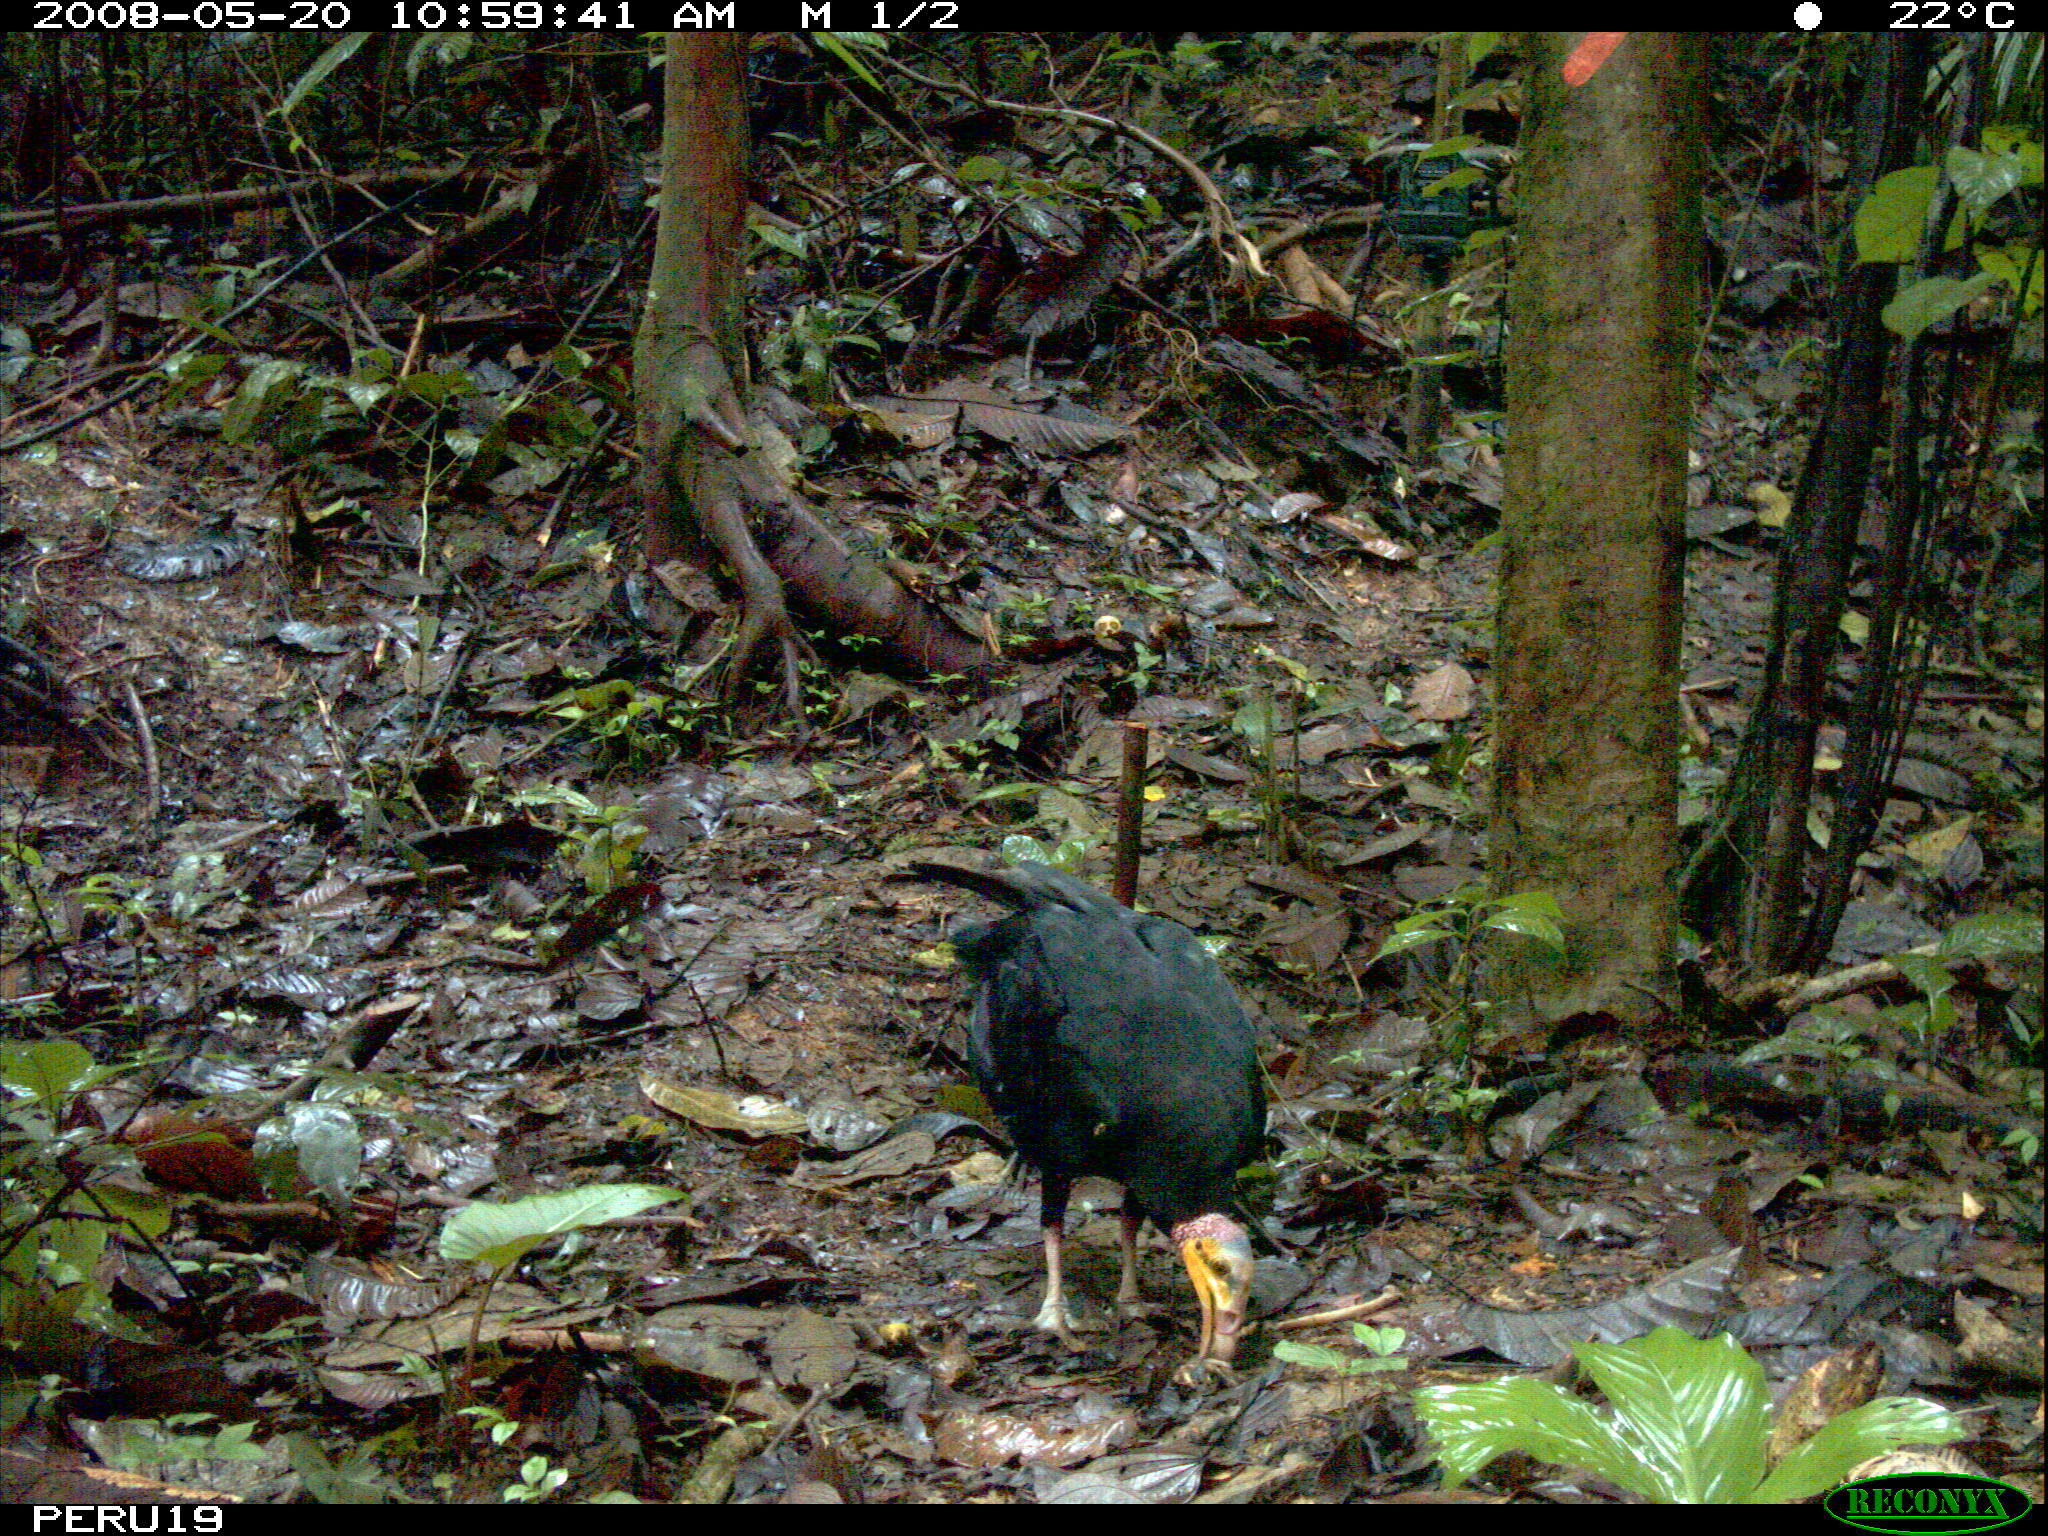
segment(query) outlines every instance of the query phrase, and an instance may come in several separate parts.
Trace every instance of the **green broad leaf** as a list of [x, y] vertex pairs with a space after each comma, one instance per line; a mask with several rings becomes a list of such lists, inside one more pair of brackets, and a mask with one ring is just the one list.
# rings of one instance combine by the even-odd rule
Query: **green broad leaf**
[[1421, 1388], [1414, 1396], [1415, 1411], [1438, 1444], [1446, 1489], [1455, 1489], [1504, 1453], [1521, 1451], [1543, 1460], [1584, 1468], [1639, 1492], [1637, 1471], [1596, 1408], [1553, 1385], [1522, 1377], [1465, 1385]]
[[1352, 1357], [1325, 1346], [1284, 1339], [1273, 1346], [1273, 1358], [1308, 1368], [1348, 1372], [1354, 1363]]
[[1430, 159], [1456, 155], [1478, 146], [1481, 141], [1474, 134], [1464, 134], [1433, 142], [1422, 150], [1418, 158], [1425, 161]]
[[379, 1504], [391, 1501], [391, 1491], [377, 1463], [378, 1441], [354, 1448], [346, 1459], [338, 1463], [330, 1461], [320, 1443], [307, 1431], [293, 1431], [281, 1437], [292, 1466], [315, 1501], [321, 1504]]
[[1888, 957], [1892, 965], [1926, 997], [1931, 998], [1944, 994], [1953, 987], [1953, 978], [1942, 960], [1933, 956], [1903, 953]]
[[2041, 310], [2043, 283], [2042, 264], [2032, 251], [2022, 246], [1979, 248], [1978, 257], [1981, 271], [2004, 284], [2018, 296], [2022, 314], [2030, 318]]
[[1025, 799], [1039, 794], [1042, 786], [1030, 781], [1017, 781], [988, 787], [977, 792], [968, 798], [968, 804]]
[[[508, 414], [501, 414], [487, 425], [482, 433], [476, 435], [457, 483], [462, 491], [469, 493], [479, 490], [503, 468], [510, 439], [511, 423]], [[453, 448], [457, 434], [451, 431], [446, 439]]]
[[1263, 748], [1268, 745], [1275, 716], [1282, 712], [1262, 700], [1254, 699], [1240, 706], [1231, 719], [1231, 729], [1253, 745]]
[[276, 407], [295, 397], [304, 370], [301, 364], [279, 359], [267, 359], [252, 368], [233, 398], [223, 410], [221, 429], [223, 440], [236, 444], [248, 442]]
[[1053, 866], [1073, 875], [1079, 875], [1088, 854], [1096, 845], [1098, 839], [1088, 836], [1062, 838], [1054, 847], [1049, 861]]
[[[2024, 185], [2038, 186], [2043, 184], [2043, 147], [2040, 141], [2029, 136], [2024, 129], [2014, 124], [1989, 126], [1982, 135], [1986, 152], [2011, 155], [2019, 161]], [[2038, 62], [2039, 47], [2034, 51]]]
[[1611, 1430], [1634, 1466], [1624, 1485], [1669, 1503], [1732, 1503], [1752, 1496], [1766, 1472], [1770, 1403], [1761, 1366], [1727, 1334], [1703, 1341], [1666, 1326], [1640, 1339], [1617, 1345], [1574, 1345], [1574, 1353], [1612, 1406]]
[[452, 369], [415, 372], [396, 381], [395, 390], [400, 397], [417, 399], [431, 406], [442, 405], [455, 398], [480, 393], [474, 381], [467, 373]]
[[66, 1040], [0, 1044], [0, 1085], [34, 1095], [52, 1115], [57, 1114], [66, 1100], [91, 1078], [96, 1068], [92, 1057], [84, 1048]]
[[35, 1228], [44, 1274], [61, 1287], [80, 1286], [89, 1282], [107, 1246], [109, 1228], [89, 1198], [74, 1196], [66, 1204], [65, 1214], [83, 1219], [52, 1219]]
[[1964, 1437], [1966, 1429], [1956, 1416], [1926, 1400], [1908, 1397], [1877, 1399], [1829, 1419], [1817, 1432], [1784, 1456], [1751, 1498], [1754, 1503], [1788, 1503], [1812, 1497], [1841, 1482], [1850, 1471], [1869, 1458], [1906, 1444], [1945, 1444]]
[[1397, 925], [1372, 957], [1376, 961], [1428, 944], [1456, 938], [1454, 931], [1430, 926], [1407, 928]]
[[1364, 1347], [1377, 1356], [1391, 1357], [1397, 1354], [1405, 1343], [1407, 1336], [1406, 1330], [1397, 1326], [1379, 1326], [1363, 1323], [1353, 1323], [1352, 1328], [1354, 1338]]
[[1485, 173], [1475, 166], [1463, 166], [1430, 183], [1422, 189], [1421, 196], [1428, 198], [1442, 196], [1483, 179]]
[[544, 360], [568, 378], [581, 379], [594, 361], [593, 354], [584, 348], [565, 341], [558, 344], [544, 355]]
[[1010, 180], [1014, 174], [1012, 168], [1000, 160], [987, 156], [974, 156], [963, 162], [954, 172], [955, 178], [964, 183], [971, 184], [1001, 183]]
[[1952, 957], [1986, 958], [2009, 953], [2041, 955], [2044, 948], [2044, 926], [2042, 916], [2005, 911], [1980, 914], [1963, 918], [1953, 925], [1941, 943], [1941, 954]]
[[508, 1203], [477, 1201], [453, 1215], [443, 1228], [438, 1246], [442, 1257], [455, 1264], [481, 1263], [504, 1270], [542, 1242], [603, 1222], [627, 1218], [657, 1206], [685, 1198], [681, 1190], [657, 1186], [619, 1184], [534, 1196]]
[[1504, 898], [1479, 922], [1482, 929], [1513, 933], [1539, 943], [1561, 956], [1566, 948], [1562, 925], [1563, 915], [1553, 896], [1546, 892], [1528, 892]]
[[996, 850], [999, 858], [1007, 866], [1013, 867], [1026, 862], [1053, 864], [1053, 854], [1040, 840], [1024, 834], [1012, 834], [1001, 839]]
[[[356, 1184], [362, 1161], [362, 1137], [354, 1118], [344, 1106], [331, 1103], [293, 1103], [258, 1127], [252, 1149], [259, 1166], [297, 1173], [316, 1189], [337, 1200], [345, 1200]], [[288, 1183], [271, 1186], [282, 1197], [289, 1189]]]
[[1882, 319], [1887, 329], [1907, 340], [1916, 339], [1926, 330], [1987, 291], [1998, 279], [1988, 272], [1981, 271], [1964, 280], [1941, 276], [1922, 278], [1908, 285], [1883, 308]]
[[226, 358], [216, 353], [201, 353], [188, 351], [177, 354], [165, 362], [161, 371], [168, 382], [182, 393], [187, 393], [218, 375], [226, 364]]
[[1536, 890], [1515, 893], [1499, 899], [1493, 904], [1497, 912], [1522, 914], [1562, 925], [1565, 916], [1554, 895], [1547, 891]]
[[1993, 150], [1979, 151], [1955, 145], [1947, 151], [1945, 163], [1951, 180], [1965, 206], [1980, 214], [2026, 183], [2024, 166], [2017, 154]]
[[[1855, 212], [1854, 228], [1858, 261], [1906, 263], [1916, 259], [1929, 206], [1939, 179], [1934, 166], [1914, 166], [1883, 176]], [[1961, 244], [1962, 230], [1958, 224], [1950, 230], [1948, 250]]]
[[299, 76], [283, 100], [274, 110], [277, 117], [288, 118], [333, 71], [355, 55], [374, 34], [369, 32], [348, 33], [329, 47]]
[[107, 1216], [148, 1238], [159, 1238], [169, 1229], [174, 1208], [169, 1200], [152, 1190], [127, 1188], [104, 1180], [93, 1187], [94, 1216]]
[[1806, 1497], [1840, 1481], [1856, 1463], [1877, 1452], [1905, 1443], [1940, 1443], [1960, 1436], [1960, 1423], [1942, 1409], [1915, 1399], [1891, 1398], [1839, 1415], [1766, 1474], [1771, 1415], [1761, 1367], [1726, 1334], [1703, 1342], [1669, 1327], [1621, 1344], [1576, 1344], [1573, 1350], [1609, 1405], [1603, 1410], [1556, 1386], [1524, 1378], [1469, 1385], [1424, 1388], [1416, 1394], [1416, 1410], [1438, 1443], [1447, 1487], [1455, 1487], [1498, 1456], [1513, 1451], [1589, 1471], [1656, 1503], [1774, 1503]]
[[801, 232], [792, 232], [762, 223], [751, 225], [752, 232], [766, 245], [798, 260], [808, 260], [807, 242]]
[[880, 39], [871, 33], [851, 33], [813, 32], [808, 35], [812, 41], [829, 53], [866, 84], [878, 92], [883, 92], [883, 87], [853, 51], [854, 44], [877, 49], [881, 46]]

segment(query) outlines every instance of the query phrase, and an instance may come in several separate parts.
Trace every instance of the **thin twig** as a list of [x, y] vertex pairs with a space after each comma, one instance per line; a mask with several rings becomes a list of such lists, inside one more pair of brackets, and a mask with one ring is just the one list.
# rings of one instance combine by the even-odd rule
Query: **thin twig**
[[827, 1389], [821, 1385], [812, 1388], [807, 1402], [780, 1425], [768, 1442], [757, 1455], [764, 1457], [773, 1453], [796, 1428], [803, 1424], [813, 1410], [823, 1399]]
[[1279, 1321], [1272, 1325], [1276, 1331], [1291, 1331], [1353, 1320], [1382, 1312], [1397, 1304], [1403, 1297], [1398, 1290], [1390, 1287], [1372, 1299], [1355, 1301], [1314, 1313], [1304, 1314]]
[[1213, 180], [1191, 158], [1147, 130], [1113, 116], [1066, 107], [1046, 107], [994, 98], [967, 87], [921, 73], [890, 57], [876, 54], [873, 61], [886, 70], [936, 92], [975, 102], [978, 107], [1013, 115], [1059, 121], [1117, 134], [1136, 142], [1175, 167], [1195, 189], [1202, 202], [1211, 245], [1227, 272], [1253, 271], [1263, 276], [1259, 255], [1240, 230], [1227, 203]]
[[161, 811], [161, 785], [159, 761], [152, 730], [139, 695], [131, 678], [123, 677], [122, 687], [133, 725], [145, 779], [146, 797], [141, 821], [145, 825], [153, 824]]

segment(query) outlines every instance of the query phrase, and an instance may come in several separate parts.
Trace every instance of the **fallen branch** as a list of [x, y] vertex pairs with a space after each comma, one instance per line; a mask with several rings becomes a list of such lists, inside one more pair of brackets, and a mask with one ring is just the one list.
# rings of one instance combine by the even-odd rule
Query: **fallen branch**
[[1346, 1303], [1317, 1312], [1298, 1315], [1276, 1322], [1273, 1326], [1276, 1331], [1292, 1331], [1363, 1318], [1388, 1310], [1402, 1299], [1400, 1291], [1391, 1287], [1371, 1299]]
[[[366, 191], [423, 183], [432, 185], [486, 172], [463, 166], [436, 169], [419, 167], [336, 178], [316, 177], [262, 187], [240, 188], [66, 206], [62, 214], [67, 229], [86, 223], [144, 219], [163, 214], [206, 211], [223, 212], [277, 205], [297, 194], [327, 189]], [[0, 210], [0, 236], [25, 236], [56, 232], [55, 213], [38, 208]]]

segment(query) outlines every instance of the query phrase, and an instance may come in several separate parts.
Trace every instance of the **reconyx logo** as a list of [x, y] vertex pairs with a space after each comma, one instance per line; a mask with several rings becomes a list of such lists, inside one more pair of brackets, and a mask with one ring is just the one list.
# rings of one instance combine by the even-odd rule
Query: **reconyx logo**
[[1946, 1473], [1916, 1473], [1876, 1477], [1846, 1484], [1825, 1495], [1823, 1507], [1841, 1521], [1869, 1532], [1949, 1536], [1991, 1530], [2022, 1518], [2030, 1506], [2027, 1496], [2009, 1485], [1986, 1478]]

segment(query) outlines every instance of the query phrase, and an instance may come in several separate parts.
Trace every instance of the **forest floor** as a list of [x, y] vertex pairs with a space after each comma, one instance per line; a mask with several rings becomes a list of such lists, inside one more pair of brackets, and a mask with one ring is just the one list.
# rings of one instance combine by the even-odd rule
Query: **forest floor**
[[[1659, 1109], [1641, 1074], [1699, 1039], [1677, 1020], [1660, 1040], [1593, 1031], [1546, 1061], [1540, 1040], [1481, 1040], [1459, 1070], [1519, 1112], [1460, 1118], [1431, 1033], [1442, 1002], [1428, 975], [1369, 963], [1394, 919], [1481, 877], [1484, 723], [1491, 555], [1462, 537], [1388, 561], [1314, 525], [1262, 522], [1218, 501], [1196, 514], [1238, 581], [1178, 555], [1148, 529], [1075, 523], [1060, 542], [992, 510], [977, 527], [984, 576], [1074, 645], [994, 695], [852, 669], [818, 676], [816, 728], [797, 746], [771, 714], [746, 737], [699, 713], [675, 728], [660, 650], [609, 601], [617, 534], [577, 528], [562, 559], [489, 506], [449, 515], [442, 537], [476, 540], [457, 592], [422, 575], [413, 548], [354, 529], [294, 546], [277, 497], [247, 490], [218, 450], [111, 434], [42, 465], [3, 464], [18, 580], [85, 720], [13, 748], [10, 838], [35, 852], [47, 936], [7, 965], [9, 994], [53, 998], [59, 1027], [109, 1061], [146, 1047], [159, 1065], [129, 1141], [164, 1140], [163, 1103], [283, 1087], [370, 1018], [397, 1026], [363, 1070], [336, 1069], [313, 1103], [349, 1106], [351, 1219], [266, 1186], [246, 1143], [143, 1159], [157, 1185], [185, 1192], [185, 1213], [163, 1254], [122, 1251], [116, 1294], [159, 1317], [171, 1402], [124, 1390], [121, 1417], [148, 1418], [205, 1403], [346, 1448], [404, 1423], [418, 1439], [387, 1475], [414, 1494], [493, 1499], [534, 1453], [573, 1473], [571, 1487], [676, 1495], [721, 1445], [742, 1499], [823, 1485], [854, 1498], [1329, 1497], [1406, 1487], [1426, 1466], [1399, 1388], [1468, 1374], [1476, 1305], [1506, 1320], [1606, 1302], [1663, 1321], [1669, 1276], [1729, 1246], [1707, 1197], [1736, 1177], [1768, 1256], [1741, 1293], [1750, 1308], [1823, 1293], [1885, 1233], [1950, 1221], [1964, 1190], [2002, 1211], [2028, 1204], [2027, 1184], [1954, 1131], [1830, 1146], [1768, 1111], [1695, 1120]], [[1200, 1394], [1174, 1384], [1194, 1313], [1171, 1253], [1147, 1247], [1148, 1318], [1112, 1318], [1116, 1191], [1083, 1188], [1068, 1251], [1088, 1325], [1078, 1354], [1029, 1328], [1041, 1284], [1034, 1192], [1009, 1184], [963, 1070], [961, 985], [936, 948], [969, 899], [899, 878], [912, 854], [1105, 836], [1123, 717], [1156, 728], [1142, 901], [1211, 934], [1267, 1032], [1275, 1156], [1255, 1181], [1285, 1255], [1262, 1263], [1258, 1330], [1236, 1386]], [[519, 1423], [501, 1454], [450, 1458], [466, 1435], [418, 1409], [452, 1391], [479, 1301], [435, 1242], [462, 1203], [627, 1182], [679, 1189], [678, 1202], [548, 1248], [494, 1291], [480, 1331], [494, 1383], [466, 1389]], [[1759, 654], [1773, 558], [1752, 527], [1689, 548], [1688, 719], [1725, 758]], [[247, 547], [230, 571], [182, 583], [135, 578], [137, 537], [177, 538], [224, 509]], [[1350, 1317], [1279, 1333], [1272, 1325], [1385, 1296], [1367, 1317], [1397, 1369], [1353, 1374], [1274, 1359], [1280, 1337], [1364, 1362]], [[2014, 1229], [1952, 1233], [1944, 1262], [2015, 1285], [2040, 1249]], [[1843, 961], [1917, 942], [1940, 915], [1878, 900], [1891, 926]], [[1897, 837], [1954, 819], [1935, 768]], [[1165, 616], [1229, 614], [1139, 650]], [[1846, 1335], [1777, 1349], [1782, 1375]], [[201, 1314], [219, 1331], [202, 1359], [180, 1332]], [[282, 1449], [241, 1469], [289, 1481]], [[1995, 752], [1959, 727], [1948, 755]], [[140, 1087], [110, 1093], [118, 1125]]]
[[[30, 1385], [0, 1465], [9, 1498], [128, 1498], [180, 1489], [248, 1499], [1204, 1502], [1618, 1498], [1611, 1484], [1512, 1458], [1450, 1495], [1413, 1406], [1416, 1387], [1559, 1365], [1567, 1340], [1732, 1330], [1762, 1364], [1775, 1402], [1842, 1378], [1968, 1412], [1974, 1462], [2041, 1497], [2040, 738], [2039, 639], [1950, 633], [1829, 966], [1893, 956], [1984, 912], [2030, 916], [2038, 952], [1961, 966], [1939, 999], [1891, 973], [1788, 1017], [1711, 1008], [1724, 957], [1688, 950], [1684, 1011], [1642, 1028], [1474, 1029], [1444, 947], [1375, 960], [1395, 922], [1484, 883], [1499, 459], [1468, 410], [1421, 474], [1387, 444], [1406, 375], [1390, 347], [1311, 367], [1300, 349], [1159, 331], [1139, 308], [1038, 345], [1034, 375], [980, 343], [946, 352], [947, 384], [991, 410], [934, 434], [895, 402], [775, 404], [809, 461], [806, 495], [973, 633], [1001, 635], [1015, 665], [990, 684], [892, 674], [845, 636], [819, 635], [801, 723], [766, 676], [736, 713], [701, 686], [733, 614], [710, 570], [645, 570], [626, 456], [595, 452], [587, 493], [553, 496], [534, 401], [597, 420], [586, 382], [630, 350], [632, 295], [596, 317], [587, 371], [549, 376], [523, 318], [539, 283], [523, 272], [440, 313], [466, 339], [362, 414], [358, 443], [295, 454], [285, 437], [363, 383], [309, 367], [296, 405], [252, 395], [254, 341], [202, 403], [108, 413], [0, 467], [0, 561], [8, 602], [0, 697], [0, 993], [19, 1140], [9, 1209], [105, 1303], [41, 1329], [11, 1372]], [[1085, 1184], [1068, 1220], [1079, 1349], [1032, 1330], [1042, 1284], [1037, 1206], [968, 1081], [963, 988], [942, 939], [982, 903], [904, 877], [914, 857], [1064, 849], [1103, 885], [1123, 721], [1152, 727], [1140, 903], [1211, 936], [1261, 1028], [1271, 1136], [1244, 1189], [1271, 1236], [1234, 1378], [1183, 1386], [1196, 1310], [1174, 1254], [1147, 1239], [1142, 1316], [1115, 1317], [1117, 1190]], [[1742, 735], [1764, 652], [1781, 521], [1821, 387], [1803, 208], [1775, 214], [1779, 258], [1749, 263], [1706, 353], [1688, 489], [1681, 817], [1699, 823]], [[805, 295], [764, 262], [749, 290], [763, 373], [793, 391]], [[1307, 79], [1302, 100], [1433, 86], [1434, 61], [1395, 34], [1360, 34], [1357, 81]], [[507, 400], [506, 476], [446, 472], [450, 419], [479, 443]], [[263, 345], [342, 371], [300, 292]], [[1336, 157], [1301, 152], [1310, 190], [1362, 202]], [[93, 330], [40, 288], [33, 332]], [[221, 434], [245, 405], [273, 423], [237, 445]], [[154, 291], [124, 321], [147, 329], [173, 311]]]

